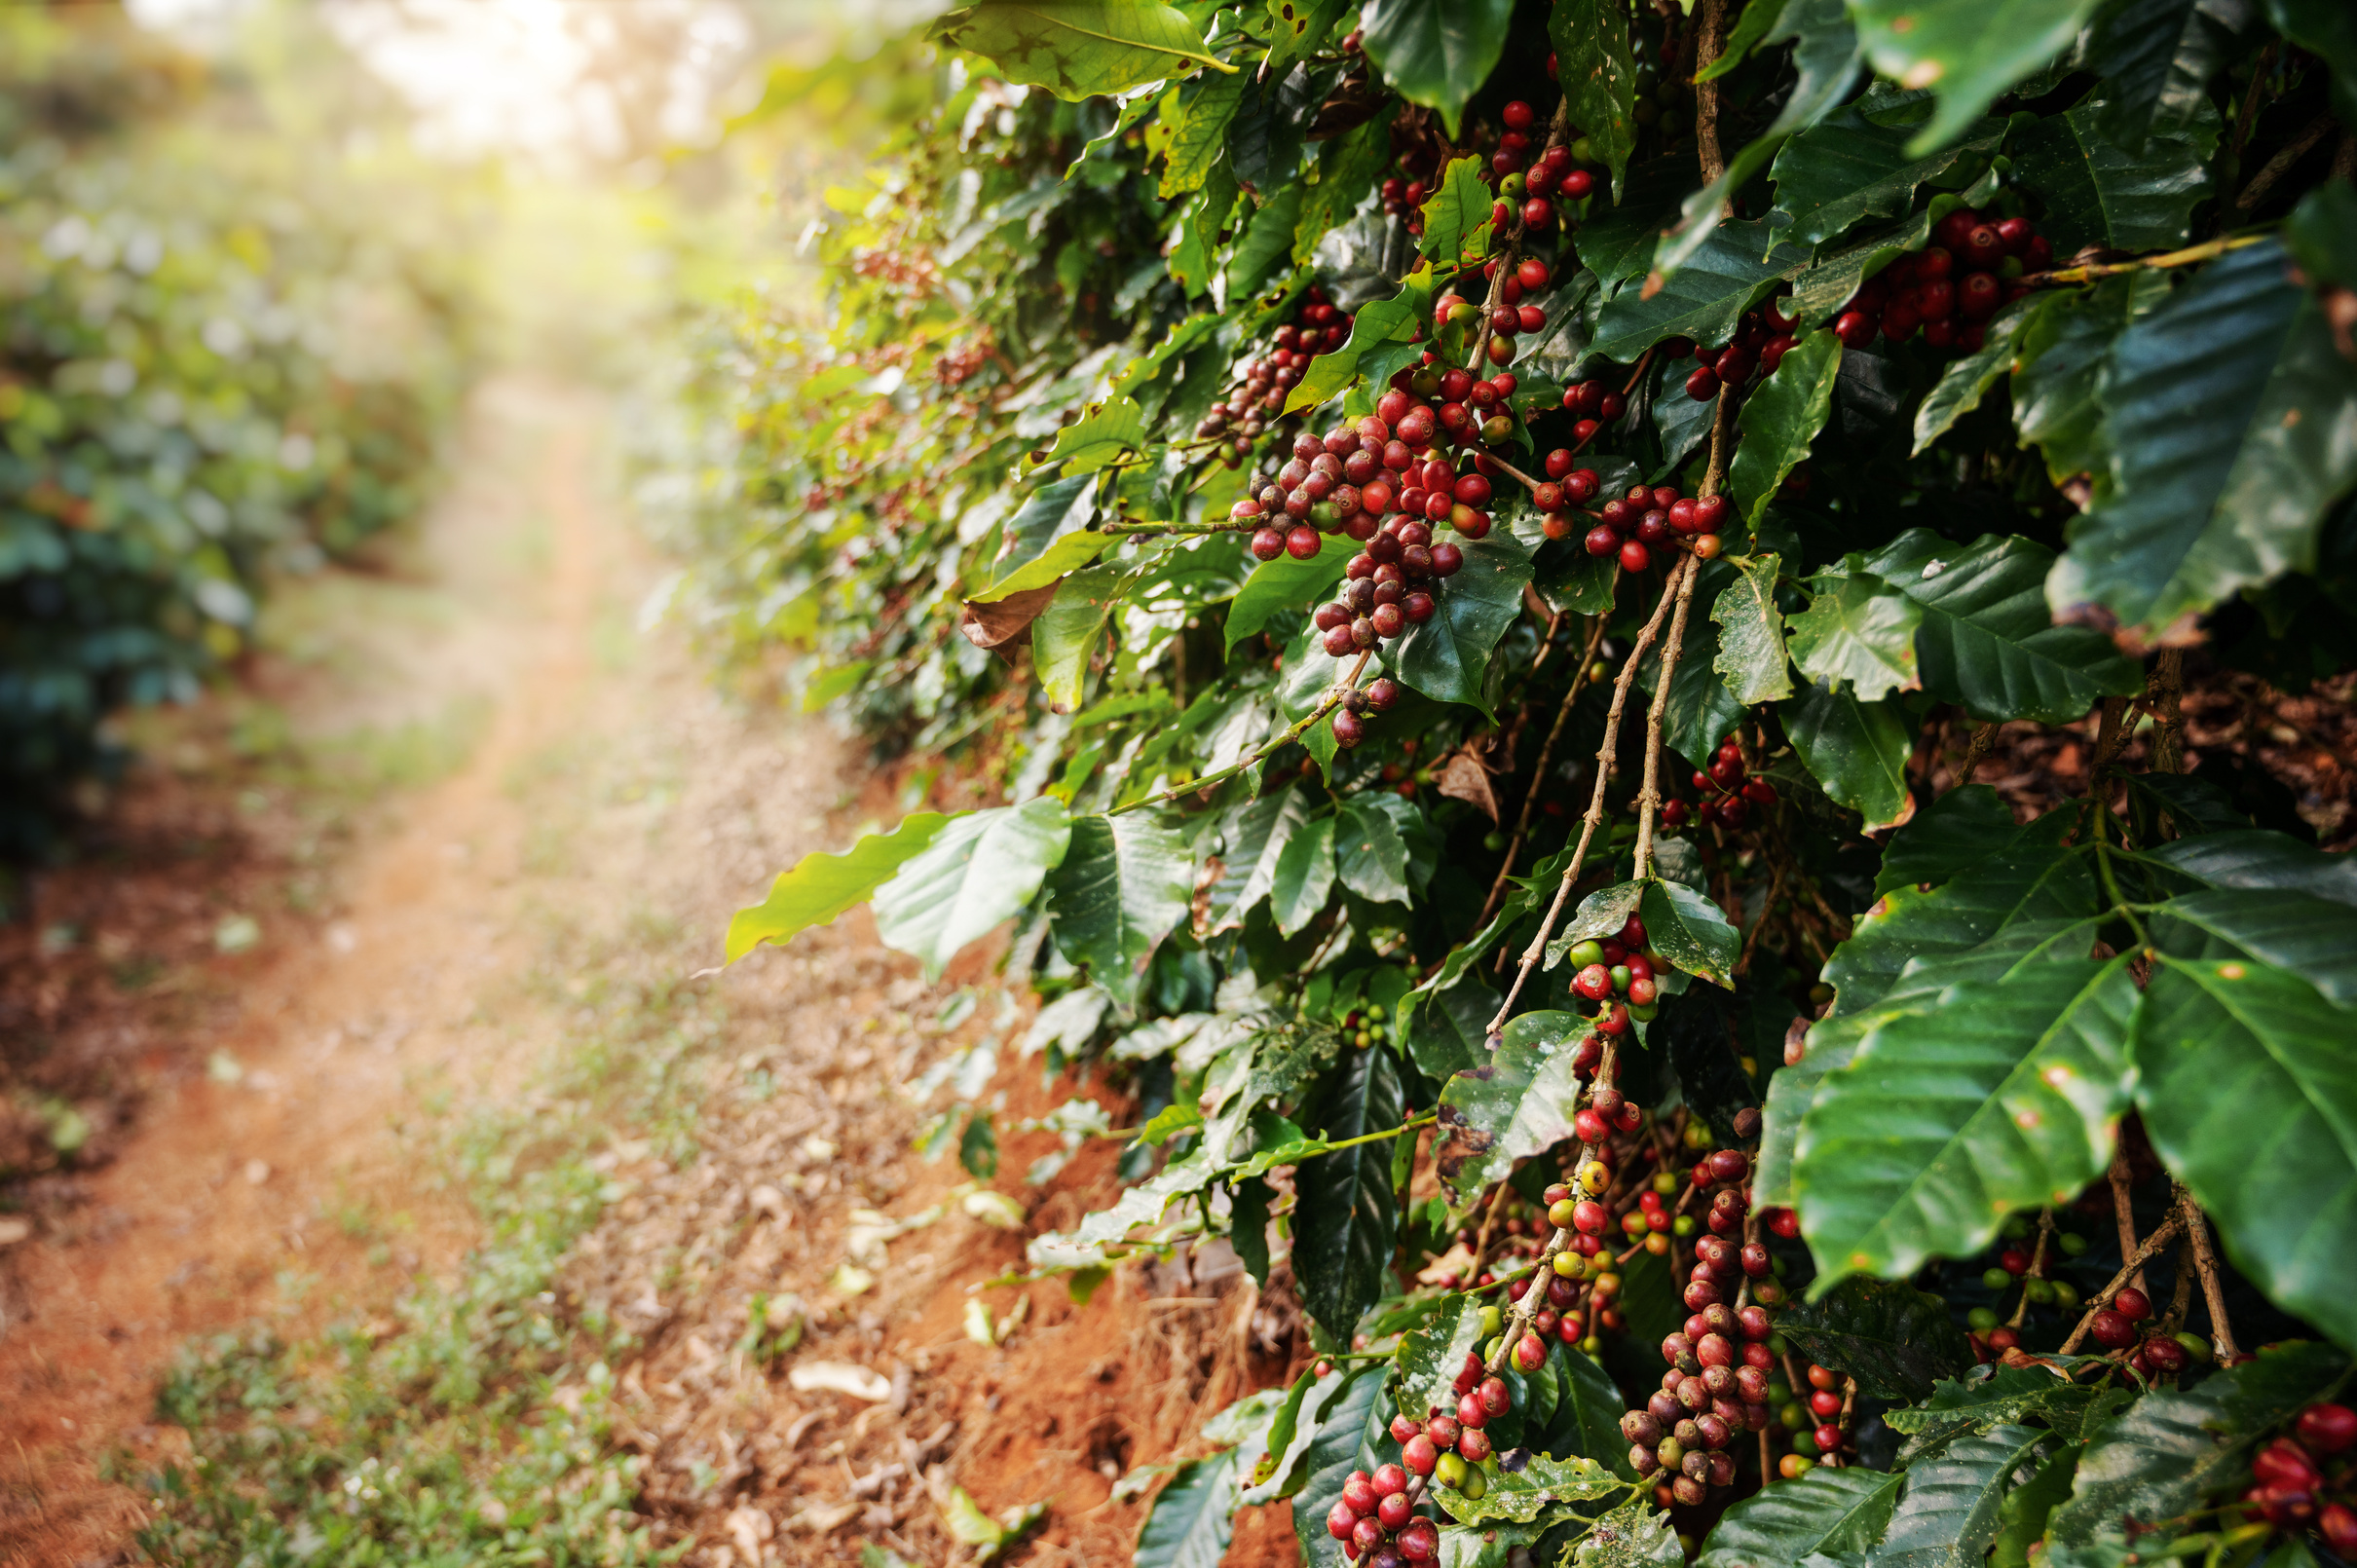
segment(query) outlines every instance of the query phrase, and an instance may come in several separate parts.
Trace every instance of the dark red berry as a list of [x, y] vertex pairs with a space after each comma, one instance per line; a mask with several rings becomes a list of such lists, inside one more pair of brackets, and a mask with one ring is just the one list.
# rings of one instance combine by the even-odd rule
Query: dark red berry
[[1621, 545], [1619, 553], [1620, 563], [1623, 570], [1631, 574], [1638, 574], [1648, 571], [1652, 563], [1650, 552], [1644, 543], [1636, 540], [1629, 540]]
[[2296, 1424], [2296, 1430], [2301, 1441], [2316, 1452], [2327, 1454], [2339, 1453], [2357, 1444], [2357, 1412], [2339, 1403], [2317, 1403], [2301, 1412]]

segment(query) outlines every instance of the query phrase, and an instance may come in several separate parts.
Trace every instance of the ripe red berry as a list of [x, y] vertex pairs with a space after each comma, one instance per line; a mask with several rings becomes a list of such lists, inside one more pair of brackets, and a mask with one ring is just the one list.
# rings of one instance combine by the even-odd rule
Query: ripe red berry
[[1645, 544], [1637, 540], [1629, 540], [1621, 545], [1619, 554], [1622, 569], [1631, 574], [1640, 574], [1649, 570], [1652, 563], [1650, 553]]
[[1322, 536], [1316, 529], [1304, 524], [1297, 524], [1289, 530], [1285, 538], [1285, 548], [1294, 559], [1306, 561], [1315, 557], [1321, 552], [1324, 541]]
[[1359, 1555], [1366, 1555], [1377, 1549], [1385, 1538], [1386, 1533], [1376, 1519], [1370, 1516], [1358, 1519], [1352, 1528], [1351, 1547], [1355, 1547]]
[[1852, 310], [1844, 313], [1835, 319], [1832, 330], [1846, 347], [1852, 349], [1862, 349], [1871, 342], [1879, 329], [1877, 318], [1861, 311]]
[[1489, 1457], [1493, 1450], [1493, 1445], [1485, 1431], [1476, 1428], [1466, 1428], [1460, 1432], [1456, 1446], [1458, 1454], [1470, 1463], [1479, 1463]]
[[2316, 1452], [2327, 1454], [2339, 1453], [2357, 1444], [2357, 1412], [2339, 1403], [2318, 1403], [2301, 1411], [2296, 1423], [2296, 1430], [2301, 1441]]
[[1493, 1376], [1485, 1379], [1478, 1387], [1477, 1394], [1485, 1412], [1491, 1416], [1504, 1415], [1512, 1406], [1512, 1396], [1507, 1386], [1501, 1378]]
[[2152, 1316], [2152, 1305], [2145, 1292], [2133, 1287], [2126, 1287], [2115, 1294], [2113, 1305], [2117, 1311], [2131, 1322], [2141, 1322]]
[[1352, 1512], [1355, 1517], [1366, 1517], [1374, 1512], [1379, 1495], [1366, 1471], [1361, 1470], [1353, 1473], [1345, 1481], [1341, 1494], [1341, 1500]]
[[1621, 549], [1621, 540], [1619, 535], [1610, 525], [1600, 524], [1588, 533], [1584, 541], [1585, 547], [1591, 556], [1604, 557], [1616, 554]]
[[1389, 1430], [1394, 1440], [1404, 1444], [1418, 1433], [1423, 1430], [1421, 1426], [1405, 1414], [1395, 1415], [1389, 1425]]
[[1544, 1340], [1539, 1334], [1526, 1332], [1516, 1344], [1514, 1353], [1515, 1363], [1518, 1369], [1527, 1372], [1534, 1372], [1546, 1362], [1547, 1348]]
[[1399, 1533], [1397, 1540], [1398, 1550], [1403, 1559], [1410, 1562], [1430, 1562], [1439, 1555], [1438, 1528], [1430, 1520], [1419, 1518], [1409, 1524]]
[[1813, 1434], [1820, 1450], [1826, 1453], [1835, 1453], [1841, 1448], [1842, 1435], [1838, 1427], [1829, 1423], [1817, 1426]]
[[1546, 323], [1545, 312], [1536, 304], [1524, 304], [1518, 308], [1517, 316], [1519, 331], [1524, 334], [1536, 333], [1543, 329]]
[[1274, 527], [1264, 526], [1254, 531], [1250, 543], [1250, 549], [1256, 559], [1269, 562], [1287, 551], [1287, 536]]
[[1351, 1510], [1346, 1501], [1338, 1498], [1329, 1511], [1327, 1525], [1329, 1535], [1338, 1542], [1350, 1542], [1361, 1517]]
[[1508, 102], [1501, 111], [1501, 120], [1511, 131], [1526, 131], [1535, 121], [1535, 112], [1529, 103], [1518, 99]]
[[1472, 1392], [1466, 1392], [1459, 1397], [1456, 1415], [1462, 1429], [1477, 1430], [1486, 1425], [1489, 1414], [1477, 1394]]
[[1718, 394], [1720, 384], [1715, 369], [1705, 366], [1696, 369], [1685, 380], [1685, 391], [1694, 401], [1708, 401]]
[[1549, 280], [1549, 268], [1544, 261], [1536, 257], [1525, 257], [1518, 264], [1515, 275], [1522, 287], [1529, 290], [1535, 290], [1545, 287]]
[[2002, 300], [2002, 288], [1996, 276], [1986, 271], [1965, 274], [1957, 292], [1957, 311], [1968, 319], [1981, 319], [1994, 313]]
[[1403, 1491], [1408, 1484], [1406, 1475], [1400, 1464], [1386, 1464], [1377, 1468], [1371, 1478], [1374, 1491], [1378, 1496], [1387, 1496]]
[[[1345, 708], [1335, 710], [1331, 717], [1330, 726], [1335, 744], [1345, 749], [1355, 748], [1365, 739], [1365, 724], [1361, 718]], [[1387, 610], [1393, 607], [1380, 607]]]
[[1563, 174], [1559, 188], [1566, 198], [1574, 201], [1583, 200], [1590, 196], [1593, 189], [1593, 177], [1587, 169], [1572, 168]]
[[[1554, 216], [1554, 209], [1553, 202], [1543, 197], [1532, 197], [1522, 204], [1520, 214], [1525, 227], [1532, 230], [1544, 230], [1552, 226]], [[1570, 182], [1567, 178], [1565, 185], [1566, 194], [1570, 194]]]
[[1376, 1517], [1386, 1530], [1397, 1531], [1404, 1526], [1414, 1517], [1412, 1501], [1403, 1492], [1382, 1497], [1377, 1506]]
[[2133, 1323], [2119, 1312], [2106, 1307], [2094, 1315], [2090, 1327], [2091, 1336], [2107, 1349], [2120, 1349], [2132, 1344], [2137, 1337]]

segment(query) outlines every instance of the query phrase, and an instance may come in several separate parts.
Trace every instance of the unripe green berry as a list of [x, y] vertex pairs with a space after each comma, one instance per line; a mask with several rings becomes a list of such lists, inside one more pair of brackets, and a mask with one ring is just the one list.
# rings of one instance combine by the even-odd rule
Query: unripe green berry
[[1985, 1288], [1994, 1290], [2002, 1290], [2011, 1283], [2012, 1277], [2008, 1271], [2000, 1266], [1993, 1266], [1984, 1271], [1982, 1282]]

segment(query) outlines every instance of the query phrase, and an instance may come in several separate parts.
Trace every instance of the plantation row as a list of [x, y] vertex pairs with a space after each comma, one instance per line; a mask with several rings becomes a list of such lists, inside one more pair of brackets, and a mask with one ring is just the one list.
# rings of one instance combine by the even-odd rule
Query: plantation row
[[[1288, 1499], [1307, 1561], [1665, 1563], [2114, 1564], [2357, 1550], [2342, 1390], [2357, 1338], [2357, 873], [2231, 753], [2187, 754], [2186, 695], [2241, 672], [2345, 696], [2357, 456], [2357, 36], [2328, 0], [1766, 1], [1640, 12], [1608, 0], [969, 7], [936, 23], [938, 101], [815, 237], [831, 280], [820, 331], [749, 299], [714, 358], [739, 481], [708, 513], [694, 608], [748, 654], [789, 647], [800, 690], [893, 748], [951, 759], [1001, 804], [928, 812], [792, 869], [730, 927], [731, 959], [871, 901], [881, 937], [931, 968], [1012, 920], [1007, 965], [1044, 999], [1025, 1049], [1124, 1072], [1141, 1105], [1120, 1203], [1030, 1247], [1031, 1267], [1085, 1291], [1110, 1268], [1223, 1239], [1263, 1288], [1299, 1295], [1315, 1356], [1297, 1380], [1222, 1411], [1161, 1486], [1139, 1561], [1216, 1562], [1238, 1507]], [[928, 1139], [991, 1171], [996, 1131], [975, 1089]], [[2004, 795], [1973, 775], [1996, 757], [2033, 759]]]

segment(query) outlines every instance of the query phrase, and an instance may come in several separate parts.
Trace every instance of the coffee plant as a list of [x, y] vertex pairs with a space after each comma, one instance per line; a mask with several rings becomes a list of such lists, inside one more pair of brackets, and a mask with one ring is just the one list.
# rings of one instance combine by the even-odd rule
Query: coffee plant
[[272, 573], [310, 569], [413, 512], [430, 492], [437, 436], [462, 372], [468, 291], [448, 247], [459, 237], [444, 199], [391, 159], [357, 168], [318, 148], [368, 127], [358, 106], [280, 135], [262, 105], [240, 104], [220, 116], [202, 108], [206, 69], [115, 17], [18, 8], [0, 19], [0, 855], [37, 854], [52, 846], [64, 785], [122, 764], [102, 726], [120, 708], [186, 698], [247, 648], [257, 603]]
[[[1238, 1507], [1287, 1500], [1307, 1562], [1643, 1564], [2291, 1562], [2357, 1552], [2347, 1378], [2357, 1326], [2357, 873], [2232, 756], [2188, 756], [2186, 693], [2237, 669], [2344, 695], [2357, 589], [2357, 35], [2338, 0], [1755, 0], [1630, 9], [1619, 0], [1268, 0], [1267, 4], [975, 5], [934, 24], [936, 101], [805, 243], [830, 279], [822, 324], [768, 293], [747, 299], [719, 351], [739, 478], [704, 511], [710, 557], [689, 602], [887, 745], [951, 758], [998, 805], [915, 815], [790, 870], [729, 931], [731, 959], [869, 901], [881, 938], [931, 970], [1011, 921], [1004, 964], [1044, 998], [1024, 1051], [1128, 1074], [1140, 1103], [1118, 1203], [1030, 1246], [1029, 1267], [1085, 1292], [1123, 1261], [1220, 1244], [1307, 1315], [1306, 1370], [1218, 1415], [1164, 1482], [1137, 1549], [1141, 1564], [1216, 1562]], [[973, 1087], [931, 1136], [989, 1170], [996, 1143]], [[2044, 800], [1974, 775], [2068, 734]]]

